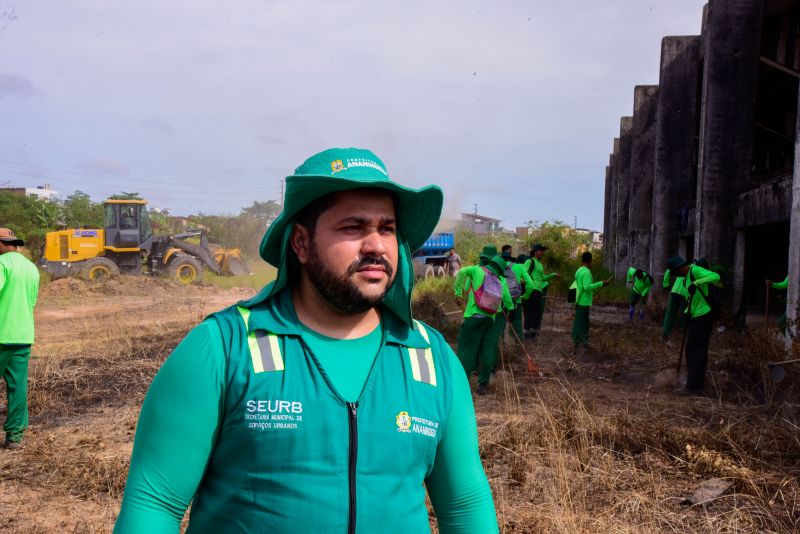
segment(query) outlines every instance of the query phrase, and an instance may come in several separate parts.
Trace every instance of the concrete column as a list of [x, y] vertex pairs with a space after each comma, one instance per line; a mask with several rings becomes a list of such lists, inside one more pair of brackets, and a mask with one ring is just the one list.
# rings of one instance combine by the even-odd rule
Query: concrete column
[[609, 253], [608, 242], [607, 238], [610, 233], [610, 212], [609, 208], [611, 201], [611, 174], [610, 167], [608, 164], [605, 169], [604, 206], [603, 233], [603, 248], [604, 264], [608, 264]]
[[629, 248], [630, 264], [648, 271], [650, 267], [653, 177], [657, 118], [658, 86], [636, 86], [634, 92], [634, 112], [632, 124], [631, 173], [629, 215]]
[[[786, 348], [794, 352], [795, 357], [799, 357], [800, 345], [798, 323], [800, 316], [800, 114], [799, 112], [796, 127], [794, 167], [792, 189], [792, 205], [790, 215], [790, 230], [788, 270], [789, 282], [787, 292], [787, 317]], [[800, 97], [797, 108], [800, 109]]]
[[617, 198], [616, 209], [617, 214], [616, 235], [616, 253], [614, 269], [617, 278], [624, 278], [629, 266], [629, 220], [631, 157], [632, 139], [632, 117], [622, 117], [620, 122], [619, 153], [615, 159], [616, 189]]
[[609, 217], [609, 231], [608, 235], [604, 237], [607, 247], [607, 253], [605, 261], [605, 265], [609, 270], [613, 272], [615, 268], [617, 251], [616, 242], [616, 238], [618, 234], [617, 227], [618, 220], [617, 213], [617, 163], [619, 148], [619, 138], [614, 138], [613, 151], [609, 159], [610, 181], [609, 203], [605, 206]]
[[745, 280], [746, 244], [746, 237], [744, 229], [735, 231], [735, 243], [733, 271], [732, 298], [732, 302], [731, 311], [738, 315], [741, 305]]
[[[718, 263], [728, 267], [728, 273], [734, 262], [735, 231], [734, 222], [736, 207], [733, 197], [739, 185], [743, 184], [751, 174], [754, 109], [759, 61], [763, 0], [710, 0], [707, 13], [700, 141], [700, 162], [697, 187], [695, 257], [704, 257], [712, 263]], [[726, 276], [726, 286], [730, 288], [730, 276]]]
[[651, 273], [661, 279], [669, 258], [679, 253], [679, 243], [680, 209], [689, 204], [692, 197], [691, 189], [696, 173], [695, 154], [698, 146], [696, 136], [699, 125], [699, 112], [698, 108], [700, 75], [701, 37], [697, 36], [665, 37], [662, 41], [655, 157], [653, 191]]

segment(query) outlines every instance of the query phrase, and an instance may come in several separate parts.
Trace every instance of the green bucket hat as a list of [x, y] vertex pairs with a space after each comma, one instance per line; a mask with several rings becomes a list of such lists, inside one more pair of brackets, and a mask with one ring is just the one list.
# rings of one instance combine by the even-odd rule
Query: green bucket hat
[[278, 269], [277, 279], [254, 297], [240, 304], [249, 307], [271, 298], [288, 284], [290, 270], [299, 269], [299, 263], [290, 248], [289, 241], [296, 215], [304, 208], [314, 201], [329, 194], [361, 188], [375, 188], [387, 190], [395, 195], [398, 243], [398, 266], [394, 283], [382, 302], [405, 322], [411, 326], [411, 292], [413, 288], [414, 275], [411, 254], [421, 246], [433, 232], [439, 220], [443, 204], [443, 194], [439, 186], [431, 185], [417, 190], [405, 187], [391, 181], [384, 164], [372, 151], [356, 148], [332, 148], [312, 156], [296, 169], [293, 175], [286, 177], [283, 211], [269, 227], [262, 240], [260, 247], [260, 257]]
[[486, 244], [483, 248], [479, 257], [484, 260], [489, 261], [493, 260], [498, 254], [496, 245], [492, 244]]

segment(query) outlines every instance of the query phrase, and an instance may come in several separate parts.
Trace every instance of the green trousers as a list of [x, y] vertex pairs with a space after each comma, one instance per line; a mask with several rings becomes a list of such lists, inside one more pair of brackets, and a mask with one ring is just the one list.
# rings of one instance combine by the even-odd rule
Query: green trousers
[[458, 336], [457, 345], [457, 355], [468, 377], [474, 371], [479, 369], [478, 384], [488, 384], [496, 360], [498, 340], [495, 320], [491, 317], [473, 317], [465, 318]]
[[[509, 317], [511, 320], [511, 326], [519, 340], [523, 340], [523, 316], [522, 318], [523, 313], [522, 302], [518, 302], [516, 308], [511, 312], [509, 312]], [[513, 343], [516, 343], [516, 340], [513, 340]]]
[[7, 417], [3, 429], [6, 434], [6, 441], [17, 442], [22, 441], [23, 433], [28, 425], [27, 387], [28, 383], [28, 367], [31, 345], [0, 345], [0, 374], [6, 382], [7, 396]]
[[547, 293], [547, 287], [544, 287], [541, 292], [540, 316], [540, 322], [539, 320], [540, 327], [541, 329], [541, 325], [543, 322], [543, 318], [545, 310], [546, 299]]
[[572, 338], [575, 349], [582, 346], [588, 348], [589, 341], [590, 319], [590, 312], [591, 306], [587, 306], [575, 305], [575, 316], [572, 327]]
[[686, 305], [686, 301], [684, 297], [677, 293], [670, 293], [662, 327], [662, 337], [667, 338], [676, 325], [679, 329], [683, 328], [684, 321], [682, 312]]

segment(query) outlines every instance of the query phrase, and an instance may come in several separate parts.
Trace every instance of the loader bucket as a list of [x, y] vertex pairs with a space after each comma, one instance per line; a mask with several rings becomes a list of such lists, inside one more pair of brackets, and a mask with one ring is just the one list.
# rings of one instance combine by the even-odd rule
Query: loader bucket
[[224, 276], [240, 276], [249, 275], [250, 271], [248, 266], [241, 256], [239, 249], [227, 249], [219, 248], [214, 251], [214, 257], [221, 267], [221, 274]]

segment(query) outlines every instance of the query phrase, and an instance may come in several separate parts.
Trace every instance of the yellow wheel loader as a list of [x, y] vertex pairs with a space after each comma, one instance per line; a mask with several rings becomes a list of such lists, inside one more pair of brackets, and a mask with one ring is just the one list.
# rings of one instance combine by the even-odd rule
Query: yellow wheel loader
[[42, 268], [57, 278], [72, 275], [88, 280], [96, 280], [114, 277], [120, 274], [136, 274], [165, 275], [183, 284], [200, 282], [205, 266], [220, 275], [249, 275], [249, 269], [241, 256], [239, 249], [210, 248], [204, 231], [198, 229], [170, 236], [154, 236], [144, 200], [125, 200], [109, 199], [104, 202], [105, 223], [103, 229], [72, 229], [50, 232], [46, 236], [45, 253], [41, 261]]

